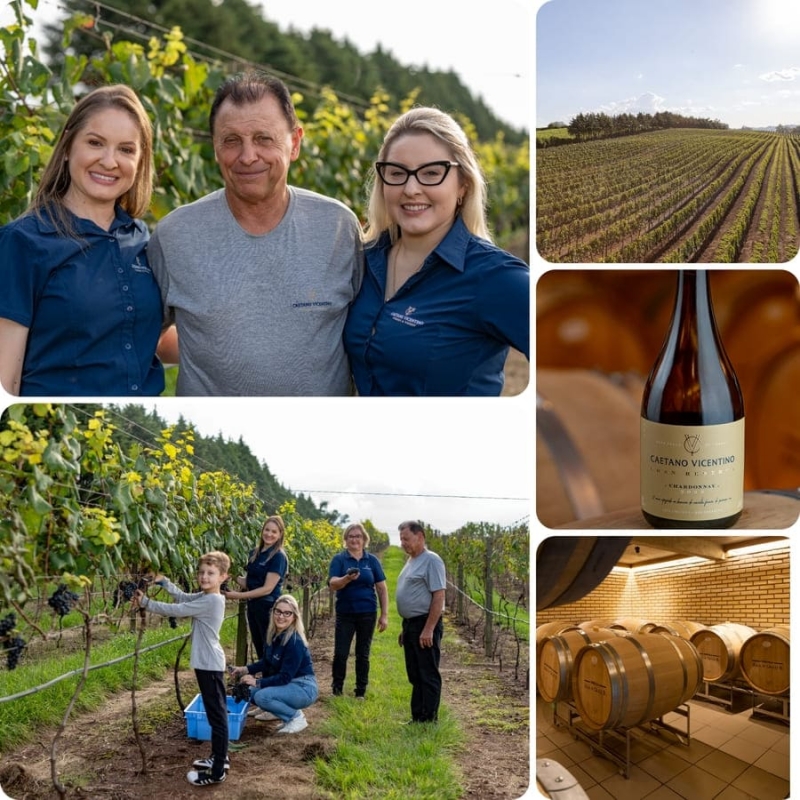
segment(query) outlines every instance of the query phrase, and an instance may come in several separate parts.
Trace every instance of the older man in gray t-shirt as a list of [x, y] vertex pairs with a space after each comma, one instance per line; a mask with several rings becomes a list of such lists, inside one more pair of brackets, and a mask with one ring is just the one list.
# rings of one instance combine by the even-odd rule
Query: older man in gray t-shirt
[[439, 555], [426, 548], [424, 527], [417, 522], [409, 521], [399, 525], [401, 545], [409, 557], [398, 578], [395, 595], [398, 611], [403, 619], [399, 643], [403, 646], [408, 679], [412, 685], [411, 708], [411, 722], [433, 722], [437, 720], [441, 694], [441, 676], [439, 670], [441, 640], [443, 632], [442, 616], [445, 602], [446, 574], [444, 563]]
[[364, 267], [360, 226], [354, 213], [338, 200], [288, 185], [288, 165], [298, 158], [303, 132], [284, 83], [263, 74], [248, 73], [231, 78], [220, 87], [211, 108], [210, 123], [215, 155], [226, 187], [171, 212], [158, 223], [148, 246], [148, 260], [160, 286], [167, 324], [176, 323], [178, 348], [168, 346], [169, 336], [163, 336], [158, 353], [167, 362], [179, 361], [177, 395], [202, 396], [316, 396], [353, 394], [350, 369], [341, 338], [347, 313], [359, 289]]

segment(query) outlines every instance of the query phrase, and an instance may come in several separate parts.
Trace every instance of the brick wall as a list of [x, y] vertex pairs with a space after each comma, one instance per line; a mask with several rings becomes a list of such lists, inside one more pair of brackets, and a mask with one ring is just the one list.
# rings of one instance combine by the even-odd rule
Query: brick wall
[[577, 602], [548, 609], [537, 614], [537, 626], [545, 622], [560, 620], [579, 622], [595, 619], [635, 618], [660, 624], [674, 620], [689, 620], [708, 625], [730, 622], [746, 625], [759, 631], [777, 625], [789, 625], [790, 592], [789, 569], [789, 543], [783, 547], [761, 553], [729, 556], [726, 561], [674, 566], [651, 570], [613, 570], [597, 588]]

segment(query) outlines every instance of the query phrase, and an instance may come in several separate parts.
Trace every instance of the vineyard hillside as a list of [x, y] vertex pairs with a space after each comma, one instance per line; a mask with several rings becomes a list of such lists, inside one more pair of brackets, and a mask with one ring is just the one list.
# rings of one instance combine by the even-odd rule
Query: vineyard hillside
[[800, 136], [768, 132], [694, 129], [671, 129], [536, 150], [536, 243], [539, 254], [551, 263], [645, 262], [714, 263], [784, 263], [794, 258], [800, 246]]

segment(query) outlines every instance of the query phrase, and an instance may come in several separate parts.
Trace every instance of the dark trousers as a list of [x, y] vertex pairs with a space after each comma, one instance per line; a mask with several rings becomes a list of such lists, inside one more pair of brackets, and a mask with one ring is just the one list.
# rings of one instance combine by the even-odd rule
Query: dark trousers
[[332, 668], [332, 688], [335, 693], [341, 692], [346, 677], [347, 663], [353, 638], [355, 635], [355, 654], [356, 696], [364, 696], [368, 683], [370, 662], [369, 660], [372, 638], [376, 626], [377, 612], [356, 614], [336, 613], [335, 630], [334, 653]]
[[268, 599], [260, 598], [247, 601], [246, 612], [248, 625], [254, 650], [254, 660], [261, 659], [264, 655], [266, 643], [266, 634], [274, 602], [273, 597]]
[[211, 743], [213, 763], [212, 772], [213, 777], [220, 778], [224, 770], [224, 763], [227, 755], [229, 734], [226, 692], [224, 673], [220, 671], [195, 670], [195, 673], [206, 714], [211, 730]]
[[408, 679], [412, 686], [411, 705], [412, 720], [419, 722], [437, 721], [442, 682], [439, 670], [443, 624], [441, 618], [434, 627], [432, 647], [424, 648], [420, 646], [419, 637], [427, 621], [427, 615], [403, 620], [402, 625], [404, 655]]

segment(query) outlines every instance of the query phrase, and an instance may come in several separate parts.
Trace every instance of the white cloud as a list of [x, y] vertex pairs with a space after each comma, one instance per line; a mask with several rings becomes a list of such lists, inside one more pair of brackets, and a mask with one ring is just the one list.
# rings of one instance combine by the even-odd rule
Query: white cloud
[[768, 82], [781, 81], [791, 81], [800, 75], [800, 67], [791, 67], [780, 70], [775, 70], [759, 75], [760, 79]]
[[596, 110], [611, 115], [626, 113], [655, 113], [666, 110], [664, 104], [666, 99], [652, 92], [647, 92], [635, 97], [630, 97], [620, 101], [613, 101], [607, 104], [602, 105]]

